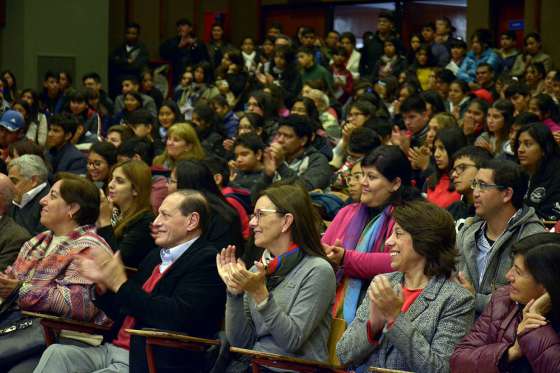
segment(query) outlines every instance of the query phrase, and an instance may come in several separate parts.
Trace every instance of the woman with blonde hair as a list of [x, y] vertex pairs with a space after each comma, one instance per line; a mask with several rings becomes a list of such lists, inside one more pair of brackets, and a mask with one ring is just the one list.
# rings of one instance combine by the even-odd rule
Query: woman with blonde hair
[[166, 142], [165, 151], [160, 155], [154, 158], [153, 165], [156, 166], [168, 169], [172, 169], [178, 160], [187, 159], [196, 159], [200, 160], [204, 158], [205, 154], [195, 129], [188, 123], [176, 123], [169, 129]]
[[131, 267], [137, 267], [147, 254], [155, 245], [150, 233], [150, 225], [154, 218], [150, 200], [150, 196], [152, 181], [150, 167], [142, 161], [134, 160], [129, 160], [116, 164], [111, 173], [107, 197], [102, 196], [99, 218], [97, 222], [98, 234], [106, 240], [114, 251], [119, 251], [124, 264]]

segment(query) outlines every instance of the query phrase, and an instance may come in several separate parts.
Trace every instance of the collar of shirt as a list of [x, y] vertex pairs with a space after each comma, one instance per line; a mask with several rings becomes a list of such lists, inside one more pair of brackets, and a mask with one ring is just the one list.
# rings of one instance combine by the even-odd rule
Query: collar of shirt
[[45, 188], [47, 184], [45, 182], [30, 190], [24, 194], [23, 195], [20, 203], [15, 202], [17, 201], [12, 201], [13, 204], [20, 208], [22, 208], [26, 206], [31, 200]]
[[186, 252], [199, 237], [198, 236], [190, 240], [171, 248], [162, 248], [160, 251], [160, 255], [162, 262], [159, 267], [160, 274], [162, 273], [167, 269], [182, 255]]

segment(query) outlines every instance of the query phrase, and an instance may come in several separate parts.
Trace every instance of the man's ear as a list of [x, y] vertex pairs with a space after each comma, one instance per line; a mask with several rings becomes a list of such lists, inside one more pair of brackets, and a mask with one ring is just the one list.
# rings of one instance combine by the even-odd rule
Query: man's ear
[[195, 230], [200, 228], [200, 216], [198, 212], [192, 212], [186, 228], [187, 232], [190, 232], [195, 231]]
[[512, 201], [513, 195], [513, 189], [510, 187], [508, 187], [508, 188], [504, 190], [503, 201], [504, 203], [508, 203]]

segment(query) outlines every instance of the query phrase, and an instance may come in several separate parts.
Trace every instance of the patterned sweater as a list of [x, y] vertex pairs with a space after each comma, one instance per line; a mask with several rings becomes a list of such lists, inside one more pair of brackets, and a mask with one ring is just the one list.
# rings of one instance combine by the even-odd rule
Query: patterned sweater
[[37, 235], [25, 243], [12, 267], [8, 272], [23, 283], [19, 291], [19, 304], [21, 308], [30, 311], [50, 313], [77, 320], [103, 323], [107, 317], [95, 307], [90, 297], [90, 290], [93, 284], [79, 274], [76, 258], [80, 255], [88, 254], [93, 250], [102, 250], [111, 253], [111, 249], [103, 239], [97, 235], [94, 226], [80, 226], [69, 233], [67, 239], [60, 242], [48, 250], [53, 237], [53, 231], [46, 231]]

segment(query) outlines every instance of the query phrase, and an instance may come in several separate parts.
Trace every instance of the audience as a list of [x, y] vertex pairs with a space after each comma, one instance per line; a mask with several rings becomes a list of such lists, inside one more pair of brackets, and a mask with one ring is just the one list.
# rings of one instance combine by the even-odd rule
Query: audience
[[[140, 40], [141, 25], [127, 19], [124, 42], [110, 55], [108, 81], [94, 70], [82, 76], [81, 85], [73, 87], [73, 70], [42, 71], [41, 93], [19, 86], [30, 78], [13, 74], [7, 65], [0, 74], [0, 267], [0, 297], [10, 294], [27, 308], [81, 320], [104, 322], [104, 310], [112, 319], [114, 336], [90, 353], [96, 358], [85, 362], [86, 349], [54, 347], [46, 353], [38, 371], [93, 370], [148, 370], [143, 344], [125, 333], [127, 327], [166, 328], [215, 339], [223, 315], [225, 296], [217, 271], [229, 290], [226, 322], [222, 326], [231, 345], [324, 361], [331, 318], [343, 318], [350, 327], [339, 346], [339, 357], [360, 373], [371, 365], [413, 371], [450, 371], [449, 356], [470, 322], [470, 293], [474, 295], [475, 316], [479, 316], [492, 297], [489, 326], [504, 321], [493, 305], [514, 315], [506, 334], [496, 336], [499, 352], [483, 349], [477, 362], [462, 345], [452, 363], [453, 370], [535, 371], [556, 369], [548, 352], [526, 347], [537, 342], [554, 352], [555, 334], [546, 334], [550, 345], [530, 337], [550, 332], [549, 326], [537, 326], [534, 309], [516, 298], [518, 275], [533, 295], [542, 294], [549, 281], [530, 271], [529, 249], [512, 254], [512, 248], [526, 237], [560, 225], [560, 181], [555, 171], [560, 165], [560, 77], [539, 33], [478, 29], [470, 35], [469, 51], [461, 33], [446, 16], [425, 20], [420, 28], [404, 28], [406, 39], [394, 31], [402, 27], [400, 15], [382, 11], [377, 18], [377, 29], [360, 34], [330, 30], [321, 36], [309, 25], [299, 25], [292, 39], [277, 21], [269, 27], [261, 44], [255, 35], [244, 36], [242, 45], [232, 43], [229, 24], [217, 16], [202, 43], [202, 30], [183, 17], [176, 22], [177, 35], [161, 43], [158, 57]], [[203, 353], [174, 353], [156, 347], [156, 364], [159, 369], [209, 371], [213, 357], [203, 364]], [[17, 337], [25, 333], [0, 314], [0, 346], [11, 346], [1, 330]], [[219, 252], [218, 262], [192, 267], [194, 246], [207, 262], [209, 252]], [[227, 372], [247, 371], [251, 358], [235, 359]], [[171, 279], [164, 273], [173, 260], [186, 261]], [[514, 333], [527, 314], [536, 331]], [[20, 280], [33, 282], [31, 298], [16, 288]], [[199, 281], [208, 285], [210, 299], [192, 303], [201, 291]], [[84, 238], [94, 249], [63, 251]], [[140, 270], [129, 281], [122, 271], [123, 265]], [[459, 255], [456, 274], [451, 259], [454, 245]], [[116, 357], [112, 364], [97, 359], [104, 354]], [[451, 237], [451, 219], [442, 209], [452, 216], [458, 239]], [[495, 290], [510, 281], [513, 290]], [[57, 173], [73, 173], [60, 181]], [[5, 368], [22, 371], [23, 364]], [[172, 317], [158, 321], [164, 311]], [[59, 285], [62, 296], [50, 290]], [[70, 300], [65, 289], [78, 295]], [[162, 212], [152, 225], [155, 210]], [[319, 248], [318, 232], [325, 233]], [[313, 285], [322, 280], [321, 292]]]

